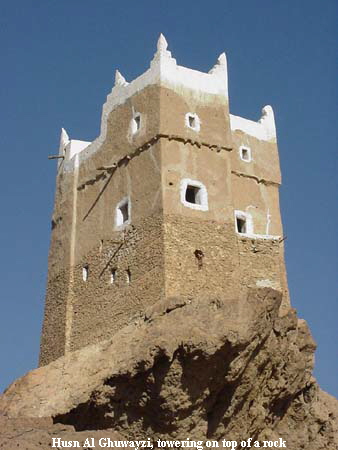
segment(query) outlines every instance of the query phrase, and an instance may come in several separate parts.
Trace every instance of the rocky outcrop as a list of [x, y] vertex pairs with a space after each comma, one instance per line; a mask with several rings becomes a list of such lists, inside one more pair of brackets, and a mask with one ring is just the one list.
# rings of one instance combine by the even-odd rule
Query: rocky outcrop
[[78, 441], [82, 449], [87, 450], [89, 447], [85, 444], [87, 439], [91, 440], [94, 439], [94, 443], [99, 445], [99, 441], [101, 438], [103, 443], [107, 442], [108, 438], [112, 440], [120, 440], [124, 438], [117, 433], [110, 430], [90, 431], [76, 432], [73, 426], [58, 424], [53, 424], [52, 418], [36, 419], [23, 418], [13, 419], [0, 418], [0, 449], [7, 450], [45, 450], [51, 447], [53, 443], [53, 439], [59, 439], [63, 442], [71, 442]]
[[158, 304], [147, 312], [145, 317], [122, 329], [112, 339], [79, 350], [31, 372], [12, 384], [0, 398], [0, 410], [7, 427], [19, 420], [39, 421], [50, 416], [55, 426], [71, 426], [79, 433], [90, 430], [100, 434], [113, 430], [128, 439], [136, 439], [142, 437], [204, 440], [208, 439], [219, 440], [224, 438], [239, 441], [251, 437], [256, 440], [275, 440], [280, 437], [286, 441], [288, 450], [307, 450], [336, 449], [338, 444], [337, 401], [320, 390], [312, 376], [315, 345], [305, 321], [297, 319], [296, 313], [292, 308], [280, 314], [281, 294], [270, 288], [255, 288], [250, 291], [247, 298], [226, 303], [216, 298], [209, 302], [174, 299]]

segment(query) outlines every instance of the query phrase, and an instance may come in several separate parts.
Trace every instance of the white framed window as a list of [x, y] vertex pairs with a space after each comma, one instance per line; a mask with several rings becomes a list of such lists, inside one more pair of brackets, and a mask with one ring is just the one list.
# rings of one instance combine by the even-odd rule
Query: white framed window
[[243, 211], [236, 210], [235, 213], [235, 223], [236, 231], [238, 234], [249, 235], [253, 235], [253, 222], [251, 214]]
[[121, 200], [118, 204], [116, 208], [115, 215], [115, 226], [118, 228], [126, 225], [130, 223], [131, 211], [131, 206], [129, 197], [125, 197], [125, 198]]
[[252, 160], [251, 150], [250, 148], [245, 146], [241, 146], [239, 149], [240, 159], [246, 162], [251, 162]]
[[84, 282], [86, 282], [88, 280], [89, 272], [89, 267], [88, 265], [84, 265], [82, 268], [82, 277]]
[[141, 126], [141, 114], [139, 113], [135, 113], [131, 121], [131, 131], [133, 135], [137, 133], [140, 130]]
[[208, 197], [207, 190], [204, 184], [199, 181], [195, 180], [187, 179], [182, 179], [180, 187], [180, 199], [184, 206], [194, 209], [198, 210], [207, 211], [208, 209]]
[[200, 127], [201, 123], [199, 118], [197, 114], [188, 112], [185, 116], [185, 126], [197, 132], [200, 131]]

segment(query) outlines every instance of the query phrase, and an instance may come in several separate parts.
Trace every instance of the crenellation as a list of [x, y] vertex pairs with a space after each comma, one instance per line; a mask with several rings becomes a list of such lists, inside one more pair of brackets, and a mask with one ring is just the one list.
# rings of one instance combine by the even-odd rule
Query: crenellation
[[272, 107], [268, 105], [262, 108], [262, 116], [257, 122], [244, 118], [230, 114], [231, 131], [235, 131], [238, 130], [243, 132], [248, 135], [252, 136], [260, 140], [276, 142], [276, 131], [274, 115]]
[[281, 180], [273, 108], [264, 107], [262, 117], [257, 123], [229, 114], [226, 55], [222, 54], [208, 74], [177, 65], [169, 50], [165, 38], [161, 34], [154, 58], [146, 72], [128, 83], [118, 70], [115, 75], [115, 84], [103, 107], [100, 136], [91, 143], [74, 140], [62, 129], [59, 152], [66, 158], [59, 161], [50, 251], [44, 325], [41, 342], [40, 364], [45, 364], [66, 353], [110, 337], [134, 320], [143, 320], [149, 310], [171, 298], [179, 298], [181, 302], [205, 301], [231, 305], [239, 295], [245, 296], [251, 287], [268, 284], [282, 291], [284, 306], [289, 302], [284, 257], [283, 231], [279, 208], [279, 187]]

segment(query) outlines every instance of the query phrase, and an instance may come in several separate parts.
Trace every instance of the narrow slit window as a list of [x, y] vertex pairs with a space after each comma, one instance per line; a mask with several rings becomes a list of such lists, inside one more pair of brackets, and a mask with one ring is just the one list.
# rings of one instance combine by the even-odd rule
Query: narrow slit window
[[126, 280], [127, 284], [130, 284], [131, 282], [131, 274], [130, 269], [127, 269], [126, 272]]
[[88, 265], [86, 265], [82, 267], [82, 277], [84, 282], [86, 282], [88, 279], [89, 273], [89, 269]]
[[114, 267], [112, 270], [111, 268], [110, 279], [110, 283], [113, 284], [116, 282], [117, 271]]
[[136, 131], [138, 131], [140, 128], [141, 120], [140, 115], [136, 115], [134, 119], [136, 127]]
[[130, 207], [129, 200], [127, 199], [123, 199], [117, 206], [116, 210], [115, 223], [117, 227], [127, 224], [130, 220]]
[[132, 135], [138, 132], [140, 130], [141, 126], [141, 114], [137, 113], [138, 114], [135, 114], [131, 122]]

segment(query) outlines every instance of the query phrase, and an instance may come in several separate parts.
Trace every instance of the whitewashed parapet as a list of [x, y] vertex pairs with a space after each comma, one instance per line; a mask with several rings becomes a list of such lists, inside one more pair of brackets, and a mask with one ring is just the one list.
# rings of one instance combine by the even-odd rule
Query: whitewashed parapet
[[[70, 139], [65, 129], [62, 127], [61, 131], [59, 147], [59, 156], [63, 156], [65, 165], [69, 164], [73, 165], [73, 160], [74, 156], [80, 153], [91, 144], [91, 142], [78, 140]], [[59, 164], [61, 163], [59, 159]]]
[[262, 109], [262, 115], [258, 122], [257, 122], [237, 116], [230, 114], [230, 125], [232, 131], [240, 130], [260, 140], [271, 141], [276, 141], [276, 131], [274, 115], [272, 107], [269, 104]]
[[[134, 80], [128, 83], [118, 70], [116, 71], [115, 78], [115, 84], [103, 107], [101, 119], [101, 127], [99, 137], [79, 151], [79, 163], [85, 160], [97, 151], [105, 140], [107, 132], [107, 122], [110, 112], [136, 93], [142, 90], [147, 86], [156, 84], [179, 91], [183, 87], [188, 88], [198, 95], [210, 94], [214, 94], [222, 96], [228, 101], [228, 87], [227, 62], [225, 53], [221, 54], [213, 68], [207, 73], [202, 72], [177, 65], [176, 60], [171, 56], [171, 52], [167, 50], [168, 45], [165, 37], [161, 34], [157, 43], [157, 50], [148, 70]], [[72, 171], [74, 168], [74, 159], [69, 160], [67, 158], [64, 163], [64, 171]]]

